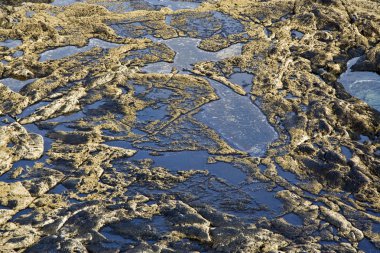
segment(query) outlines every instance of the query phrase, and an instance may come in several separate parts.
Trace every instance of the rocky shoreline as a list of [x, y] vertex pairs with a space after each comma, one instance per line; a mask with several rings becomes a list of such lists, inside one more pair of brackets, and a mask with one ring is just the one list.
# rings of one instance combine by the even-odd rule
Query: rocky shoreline
[[[380, 72], [380, 2], [367, 0], [339, 1], [335, 0], [269, 1], [230, 0], [210, 1], [189, 1], [197, 4], [197, 8], [175, 10], [146, 1], [88, 1], [58, 6], [40, 1], [16, 4], [3, 1], [0, 6], [0, 117], [0, 215], [0, 252], [372, 252], [380, 251], [380, 171], [379, 112], [348, 93], [338, 79], [346, 70], [347, 62], [354, 57], [361, 57], [352, 70]], [[211, 82], [216, 82], [243, 99], [249, 99], [276, 132], [276, 139], [269, 144], [264, 155], [254, 156], [227, 141], [222, 132], [199, 120], [196, 115], [206, 106], [224, 98]], [[175, 170], [169, 166], [156, 166], [154, 162], [165, 155], [193, 151], [206, 151], [208, 165], [228, 164], [245, 176], [239, 184], [234, 184], [209, 171], [198, 168]], [[178, 55], [165, 41], [178, 37], [201, 39], [198, 48], [206, 52], [223, 53], [212, 61], [196, 61], [186, 69], [177, 69]], [[230, 77], [237, 73], [250, 73], [253, 77], [248, 92]], [[162, 62], [170, 64], [167, 73], [142, 71], [147, 65]], [[241, 53], [228, 52], [237, 43], [242, 43]], [[184, 166], [197, 156], [194, 152], [183, 161]], [[18, 90], [4, 83], [5, 78], [17, 84]], [[100, 40], [92, 48], [87, 45], [94, 38]], [[19, 83], [31, 79], [29, 84]]]

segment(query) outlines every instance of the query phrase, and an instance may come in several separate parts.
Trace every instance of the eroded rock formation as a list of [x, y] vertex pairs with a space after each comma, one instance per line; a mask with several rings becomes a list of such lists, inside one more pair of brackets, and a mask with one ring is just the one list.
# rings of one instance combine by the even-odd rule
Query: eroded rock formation
[[[379, 72], [380, 3], [368, 0], [335, 1], [301, 0], [281, 0], [262, 1], [246, 0], [190, 1], [197, 8], [172, 10], [183, 1], [172, 1], [172, 7], [153, 1], [87, 1], [56, 5], [34, 1], [3, 1], [0, 8], [0, 112], [2, 116], [0, 128], [0, 251], [7, 252], [266, 252], [362, 252], [380, 249], [379, 128], [380, 114], [364, 102], [348, 94], [337, 80], [346, 69], [347, 61], [354, 57], [363, 57], [352, 69]], [[276, 131], [275, 141], [269, 144], [264, 156], [254, 156], [224, 138], [225, 134], [198, 119], [197, 115], [207, 105], [224, 98], [215, 82], [242, 99], [250, 99]], [[198, 49], [217, 54], [215, 60], [190, 62], [186, 69], [177, 69], [178, 53], [164, 42], [179, 37], [199, 39]], [[238, 72], [253, 75], [247, 90], [231, 77]], [[32, 81], [16, 90], [8, 84], [10, 78], [13, 82]], [[144, 71], [144, 67], [159, 63], [157, 72]], [[86, 47], [90, 39], [100, 39], [98, 46]], [[228, 179], [240, 174], [245, 175], [237, 184]], [[204, 167], [191, 165], [204, 157], [206, 161]], [[241, 53], [227, 52], [240, 43]], [[171, 159], [174, 154], [185, 155]]]

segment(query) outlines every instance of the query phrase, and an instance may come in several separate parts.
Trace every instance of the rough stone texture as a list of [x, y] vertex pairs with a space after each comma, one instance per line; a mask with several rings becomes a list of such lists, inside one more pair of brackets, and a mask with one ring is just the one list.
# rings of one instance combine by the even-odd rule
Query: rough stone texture
[[371, 71], [376, 72], [380, 75], [380, 46], [378, 43], [377, 45], [369, 50], [368, 51], [365, 55], [360, 58], [359, 61], [351, 68], [355, 71]]
[[[379, 129], [380, 113], [347, 93], [337, 80], [350, 58], [362, 56], [354, 69], [379, 72], [380, 3], [368, 0], [336, 1], [300, 0], [281, 0], [261, 1], [247, 0], [191, 1], [203, 3], [197, 8], [176, 11], [151, 5], [144, 1], [127, 1], [116, 11], [108, 8], [121, 2], [90, 0], [66, 6], [55, 6], [44, 3], [20, 3], [25, 1], [2, 1], [0, 8], [0, 40], [22, 40], [22, 44], [15, 47], [2, 47], [0, 53], [0, 78], [37, 79], [16, 93], [0, 83], [0, 251], [7, 252], [334, 252], [360, 252], [380, 249]], [[257, 104], [279, 136], [263, 157], [252, 157], [227, 143], [215, 130], [196, 120], [194, 116], [207, 104], [219, 99], [218, 94], [205, 77], [218, 81], [241, 96], [248, 96]], [[169, 73], [147, 73], [141, 70], [146, 65], [159, 62], [173, 63], [176, 53], [159, 39], [189, 37], [201, 39], [199, 47], [213, 53], [237, 43], [244, 43], [242, 54], [212, 62], [197, 62], [191, 72], [174, 69]], [[239, 185], [204, 170], [179, 170], [154, 164], [154, 160], [173, 152], [207, 151], [209, 164], [227, 163], [241, 170], [245, 178]], [[95, 47], [83, 52], [56, 60], [38, 61], [42, 52], [66, 46], [84, 47], [92, 37], [119, 44], [109, 49]], [[253, 74], [252, 87], [248, 93], [228, 78], [237, 71]], [[341, 150], [342, 145], [351, 151], [350, 158]], [[19, 49], [25, 53], [19, 57], [13, 57]], [[302, 36], [293, 36], [297, 30]], [[114, 143], [124, 143], [120, 148]]]
[[18, 123], [13, 123], [6, 126], [0, 127], [0, 154], [2, 162], [0, 166], [0, 173], [2, 174], [6, 172], [11, 168], [13, 163], [22, 159], [35, 160], [39, 158], [43, 155], [44, 149], [44, 141], [42, 136], [34, 133], [29, 133], [23, 126]]

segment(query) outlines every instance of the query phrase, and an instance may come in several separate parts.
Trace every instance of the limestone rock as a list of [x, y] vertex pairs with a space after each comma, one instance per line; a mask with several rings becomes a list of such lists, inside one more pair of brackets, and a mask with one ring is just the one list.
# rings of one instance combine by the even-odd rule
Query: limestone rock
[[1, 174], [7, 171], [11, 168], [13, 162], [23, 159], [35, 160], [39, 158], [43, 155], [44, 149], [44, 141], [42, 136], [33, 133], [29, 133], [23, 126], [16, 122], [6, 126], [0, 127], [0, 157], [2, 157], [2, 162], [0, 166], [0, 174]]
[[29, 124], [38, 121], [60, 116], [64, 114], [70, 113], [80, 109], [79, 103], [79, 99], [83, 97], [86, 93], [85, 88], [79, 88], [76, 90], [74, 90], [65, 96], [61, 98], [56, 100], [50, 104], [41, 108], [37, 111], [31, 115], [25, 118], [20, 120], [20, 124]]

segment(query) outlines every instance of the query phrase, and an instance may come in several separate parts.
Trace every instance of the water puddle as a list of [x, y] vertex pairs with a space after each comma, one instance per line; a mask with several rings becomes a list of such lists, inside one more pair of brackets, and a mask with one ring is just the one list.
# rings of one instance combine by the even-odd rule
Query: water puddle
[[303, 38], [304, 34], [304, 33], [301, 32], [296, 30], [291, 30], [291, 36], [292, 38], [297, 39], [299, 40]]
[[[98, 5], [101, 5], [105, 7], [109, 10], [115, 12], [127, 12], [137, 10], [150, 10], [148, 11], [156, 10], [160, 10], [161, 8], [168, 7], [174, 11], [182, 9], [195, 9], [201, 4], [202, 0], [192, 1], [154, 0], [141, 0], [119, 1], [107, 1], [101, 0], [99, 1], [87, 1], [90, 3], [94, 3]], [[58, 6], [68, 6], [78, 2], [87, 2], [84, 0], [55, 0], [51, 5]]]
[[109, 249], [115, 248], [115, 250], [119, 248], [121, 244], [122, 245], [126, 245], [136, 243], [136, 241], [129, 239], [127, 239], [119, 235], [119, 233], [113, 230], [111, 227], [107, 226], [107, 227], [102, 228], [100, 232], [103, 236], [105, 236], [108, 241], [109, 242], [103, 243], [103, 246]]
[[344, 156], [345, 156], [347, 160], [350, 160], [352, 158], [353, 154], [351, 150], [347, 147], [345, 146], [341, 146], [341, 151]]
[[182, 13], [173, 15], [172, 20], [170, 23], [171, 26], [183, 32], [188, 36], [196, 38], [209, 38], [217, 34], [225, 38], [231, 35], [245, 32], [243, 25], [238, 21], [229, 16], [219, 12], [214, 11], [212, 12], [198, 12]]
[[358, 247], [360, 249], [364, 251], [365, 252], [370, 253], [374, 253], [379, 252], [379, 249], [376, 247], [375, 246], [369, 239], [365, 238], [359, 242]]
[[294, 184], [294, 185], [300, 182], [296, 175], [296, 174], [290, 172], [283, 169], [281, 166], [277, 165], [276, 164], [276, 169], [279, 176], [280, 176], [284, 179], [285, 179], [292, 184]]
[[143, 10], [152, 11], [156, 11], [160, 10], [164, 6], [156, 4], [156, 5], [153, 4], [146, 0], [129, 0], [130, 9], [133, 10]]
[[21, 119], [31, 115], [33, 113], [40, 108], [49, 104], [49, 102], [43, 101], [32, 105], [28, 106], [21, 114], [17, 115], [17, 119]]
[[107, 242], [102, 244], [108, 248], [112, 248], [118, 245], [124, 245], [135, 244], [141, 240], [144, 240], [152, 244], [157, 242], [159, 239], [161, 237], [170, 231], [169, 228], [170, 224], [168, 222], [166, 217], [162, 216], [156, 216], [150, 219], [142, 218], [136, 218], [129, 220], [125, 220], [118, 222], [113, 223], [106, 227], [102, 228], [100, 232], [107, 238]]
[[13, 53], [12, 57], [16, 58], [20, 57], [24, 55], [24, 52], [19, 50], [17, 51], [14, 53]]
[[0, 47], [5, 47], [10, 49], [20, 46], [22, 43], [22, 41], [20, 40], [7, 39], [7, 40], [0, 42]]
[[23, 87], [29, 84], [34, 82], [37, 79], [32, 79], [21, 81], [23, 80], [19, 80], [12, 78], [8, 78], [0, 80], [0, 83], [4, 84], [6, 86], [11, 89], [11, 90], [15, 92], [19, 92]]
[[286, 94], [285, 99], [289, 99], [290, 100], [300, 98], [296, 96], [295, 96], [291, 93], [287, 93], [287, 96]]
[[15, 222], [16, 221], [30, 216], [33, 211], [33, 209], [29, 208], [25, 208], [27, 209], [24, 209], [18, 212], [14, 215], [13, 216], [11, 220], [13, 222]]
[[376, 233], [380, 233], [380, 223], [376, 222], [373, 222], [372, 227], [372, 232]]
[[87, 116], [81, 111], [77, 111], [79, 112], [76, 112], [64, 115], [58, 116], [59, 117], [49, 119], [44, 121], [44, 122], [51, 123], [68, 123], [77, 121], [82, 119]]
[[[264, 114], [252, 102], [248, 96], [241, 96], [233, 91], [229, 88], [213, 80], [208, 80], [216, 91], [221, 100], [219, 100], [208, 104], [202, 107], [202, 111], [194, 117], [215, 130], [231, 145], [236, 148], [255, 156], [262, 156], [265, 152], [267, 145], [274, 141], [277, 137], [277, 133], [269, 124]], [[177, 68], [181, 73], [191, 69], [194, 63], [205, 61], [217, 61], [230, 56], [230, 51], [234, 55], [241, 55], [241, 45], [237, 44], [238, 50], [227, 48], [215, 53], [202, 50], [197, 47], [200, 40], [192, 38], [176, 38], [163, 41], [165, 44], [176, 52], [174, 63], [161, 62], [149, 64], [141, 70], [151, 73], [169, 73], [173, 67]], [[244, 87], [248, 90], [253, 77], [252, 75], [245, 73], [238, 73], [231, 76], [231, 80]]]
[[159, 120], [160, 121], [166, 121], [170, 119], [169, 115], [168, 117], [167, 105], [163, 104], [161, 104], [154, 107], [155, 108], [149, 107], [137, 112], [137, 123], [138, 125], [142, 123], [145, 125], [151, 122]]
[[267, 147], [270, 143], [277, 139], [278, 134], [268, 122], [265, 116], [256, 105], [254, 105], [248, 96], [241, 96], [236, 93], [227, 87], [213, 80], [209, 80], [212, 86], [215, 88], [220, 99], [211, 103], [205, 105], [199, 113], [194, 117], [215, 130], [219, 134], [232, 146], [253, 156], [260, 156], [264, 155]]
[[380, 111], [380, 76], [376, 73], [372, 72], [356, 71], [352, 72], [351, 68], [359, 59], [361, 57], [356, 57], [347, 62], [347, 71], [341, 75], [338, 80], [352, 96], [354, 96], [364, 101], [369, 105], [376, 109], [376, 110]]
[[84, 46], [85, 47], [70, 46], [66, 46], [53, 49], [41, 53], [39, 61], [42, 62], [50, 60], [56, 60], [71, 56], [79, 53], [88, 51], [92, 49], [92, 48], [99, 47], [104, 49], [108, 49], [116, 47], [121, 46], [120, 44], [113, 43], [105, 41], [100, 39], [92, 38], [91, 40], [90, 38], [88, 45]]
[[253, 214], [258, 219], [262, 217], [273, 218], [277, 216], [282, 215], [281, 214], [283, 210], [283, 205], [282, 201], [277, 198], [276, 197], [277, 192], [283, 189], [281, 187], [277, 187], [271, 191], [270, 191], [264, 187], [262, 189], [258, 189], [251, 192], [250, 193], [248, 189], [243, 188], [243, 190], [247, 192], [252, 196], [259, 207], [264, 209]]
[[66, 6], [79, 2], [83, 2], [80, 0], [55, 0], [52, 4], [52, 5], [57, 6]]
[[109, 2], [105, 1], [100, 1], [95, 3], [98, 5], [99, 5], [103, 6], [109, 10], [109, 11], [117, 13], [122, 13], [129, 12], [134, 10], [134, 8], [132, 7], [130, 2], [124, 2], [126, 1], [120, 2], [121, 1], [116, 2], [112, 1]]
[[359, 142], [362, 143], [369, 142], [370, 140], [370, 138], [369, 137], [364, 135], [360, 135]]
[[49, 191], [48, 190], [48, 194], [62, 194], [67, 191], [69, 190], [61, 184], [59, 184], [53, 188]]
[[153, 33], [153, 31], [149, 28], [142, 22], [135, 22], [131, 23], [127, 22], [121, 22], [119, 23], [114, 23], [110, 24], [110, 27], [115, 30], [116, 34], [120, 35], [119, 36], [127, 38], [127, 37], [132, 38], [139, 38], [149, 36], [149, 34]]
[[162, 7], [167, 7], [173, 10], [174, 11], [182, 9], [194, 9], [198, 7], [201, 3], [203, 1], [180, 1], [162, 0], [143, 0], [146, 2], [150, 4], [150, 5]]
[[0, 206], [0, 210], [10, 210], [8, 211], [12, 210], [12, 208], [7, 206], [1, 205]]
[[229, 77], [229, 81], [231, 81], [231, 82], [239, 85], [247, 92], [248, 92], [252, 89], [251, 88], [253, 81], [254, 76], [251, 74], [242, 72], [238, 72], [233, 74]]
[[165, 18], [165, 24], [170, 25], [170, 24], [172, 20], [172, 16], [171, 15], [167, 15]]
[[296, 226], [301, 226], [303, 225], [303, 221], [301, 217], [297, 215], [292, 213], [289, 213], [285, 215], [281, 218], [283, 218], [289, 223]]
[[[159, 153], [159, 155], [151, 155], [149, 151], [145, 150], [139, 150], [133, 157], [129, 158], [134, 161], [145, 159], [153, 159], [153, 165], [158, 167], [158, 166], [166, 168], [171, 171], [190, 170], [206, 170], [210, 172], [210, 174], [223, 179], [230, 183], [234, 184], [238, 184], [244, 181], [246, 177], [244, 173], [230, 164], [222, 162], [212, 163], [208, 163], [208, 158], [211, 156], [205, 151], [189, 151], [171, 152]], [[129, 142], [125, 141], [110, 141], [104, 143], [110, 146], [119, 147], [129, 149], [135, 149]]]
[[173, 67], [174, 67], [181, 72], [192, 69], [193, 64], [200, 62], [207, 61], [216, 61], [235, 56], [241, 55], [242, 44], [235, 44], [228, 48], [221, 50], [217, 52], [209, 52], [199, 49], [198, 46], [201, 40], [199, 39], [184, 37], [180, 38], [175, 38], [167, 40], [160, 40], [159, 42], [165, 43], [171, 49], [176, 52], [174, 63], [160, 62], [149, 64], [142, 68], [143, 71], [151, 73], [170, 73]]

